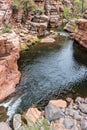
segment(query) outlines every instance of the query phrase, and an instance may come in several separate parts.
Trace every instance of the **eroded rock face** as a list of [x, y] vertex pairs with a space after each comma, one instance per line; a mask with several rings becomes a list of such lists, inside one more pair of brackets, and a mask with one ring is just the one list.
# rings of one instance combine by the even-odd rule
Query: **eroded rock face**
[[64, 30], [68, 31], [70, 33], [74, 33], [76, 26], [76, 19], [74, 19], [72, 20], [66, 24], [66, 27], [65, 25]]
[[77, 22], [77, 26], [78, 26], [75, 31], [75, 36], [74, 37], [77, 42], [81, 44], [79, 45], [81, 45], [86, 48], [87, 48], [87, 20], [85, 19], [79, 19]]
[[11, 6], [11, 0], [0, 0], [0, 26], [4, 23], [2, 22], [9, 23], [12, 13]]
[[33, 34], [37, 34], [39, 36], [44, 36], [47, 28], [49, 19], [48, 16], [41, 14], [43, 15], [34, 15], [31, 21], [28, 19], [26, 22], [26, 26], [29, 31], [29, 33]]
[[20, 72], [18, 70], [17, 61], [19, 57], [19, 50], [20, 48], [19, 43], [19, 39], [15, 33], [14, 32], [8, 35], [9, 34], [2, 34], [0, 37], [0, 101], [1, 101], [7, 97], [7, 96], [15, 91], [15, 86], [18, 82], [19, 83], [20, 76]]
[[49, 18], [49, 27], [55, 28], [56, 27], [60, 27], [62, 23], [62, 19], [61, 21], [62, 17], [63, 9], [63, 4], [60, 2], [56, 1], [52, 1], [46, 0], [45, 3], [45, 13]]

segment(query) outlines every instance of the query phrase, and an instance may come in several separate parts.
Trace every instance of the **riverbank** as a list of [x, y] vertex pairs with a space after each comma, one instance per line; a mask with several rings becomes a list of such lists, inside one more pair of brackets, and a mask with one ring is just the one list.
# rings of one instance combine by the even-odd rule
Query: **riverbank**
[[[32, 130], [36, 129], [43, 130], [86, 130], [87, 128], [87, 93], [87, 51], [81, 50], [81, 46], [76, 47], [72, 40], [67, 38], [71, 36], [60, 36], [59, 32], [54, 30], [52, 27], [57, 28], [61, 30], [63, 24], [68, 23], [68, 16], [72, 13], [74, 8], [72, 3], [70, 1], [66, 0], [64, 2], [56, 1], [35, 1], [36, 3], [32, 2], [28, 3], [21, 3], [18, 0], [17, 4], [11, 0], [1, 0], [0, 3], [1, 6], [0, 11], [0, 47], [0, 101], [5, 100], [0, 105], [0, 130], [4, 129], [9, 130], [13, 129], [16, 130], [22, 130], [31, 129], [28, 127], [32, 127]], [[71, 34], [73, 39], [74, 39], [84, 47], [87, 48], [87, 20], [85, 16], [84, 19], [77, 22], [77, 25], [75, 20], [73, 25], [73, 21], [67, 27]], [[1, 121], [8, 122], [12, 121], [13, 117], [13, 128], [11, 128], [6, 124]], [[62, 100], [49, 101], [52, 99], [59, 99], [61, 97]], [[30, 5], [31, 3], [31, 8], [27, 9], [26, 5]], [[45, 111], [38, 111], [37, 107], [44, 110]], [[21, 58], [20, 55], [20, 50], [22, 51]], [[25, 112], [29, 107], [29, 109], [26, 114]], [[31, 10], [32, 6], [35, 10]], [[81, 97], [76, 98], [77, 96], [80, 95]], [[68, 98], [65, 100], [69, 96], [73, 98]], [[38, 106], [36, 107], [31, 108], [33, 106]], [[41, 10], [39, 7], [41, 4]], [[8, 95], [13, 94], [10, 96]], [[51, 27], [51, 29], [48, 28]], [[73, 101], [75, 99], [77, 100]]]
[[0, 125], [0, 130], [4, 130], [2, 129], [6, 128], [6, 130], [27, 130], [27, 129], [32, 130], [65, 130], [86, 130], [87, 128], [87, 98], [84, 98], [78, 97], [74, 100], [70, 98], [67, 98], [66, 101], [59, 99], [61, 100], [53, 100], [49, 101], [48, 105], [45, 107], [44, 111], [39, 111], [37, 108], [33, 107], [29, 108], [27, 112], [21, 115], [22, 114], [15, 114], [13, 117], [13, 127], [12, 129], [5, 123], [1, 122]]

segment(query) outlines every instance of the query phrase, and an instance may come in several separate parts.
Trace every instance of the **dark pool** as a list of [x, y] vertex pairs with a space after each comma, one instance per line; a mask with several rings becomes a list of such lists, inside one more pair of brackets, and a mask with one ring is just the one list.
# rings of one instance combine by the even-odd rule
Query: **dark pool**
[[54, 44], [39, 44], [32, 47], [31, 47], [30, 51], [26, 51], [21, 54], [21, 57], [19, 61], [19, 65], [22, 76], [20, 83], [17, 87], [17, 90], [15, 94], [11, 97], [11, 101], [10, 102], [8, 98], [9, 103], [6, 104], [9, 106], [8, 110], [8, 115], [10, 115], [9, 113], [14, 113], [14, 110], [22, 112], [28, 108], [32, 105], [36, 105], [40, 108], [42, 109], [47, 103], [50, 99], [54, 99], [70, 97], [74, 98], [78, 96], [87, 97], [87, 50], [86, 50], [71, 40], [63, 40], [65, 41], [58, 42]]
[[22, 91], [23, 96], [21, 101], [20, 106], [22, 109], [25, 109], [30, 106], [34, 104], [37, 104], [42, 107], [43, 106], [48, 102], [48, 100], [62, 97], [63, 98], [67, 97], [68, 96], [73, 97], [73, 98], [80, 95], [81, 96], [87, 96], [87, 51], [75, 43], [74, 44], [72, 40], [65, 40], [67, 41], [62, 41], [55, 44], [48, 45], [46, 44], [40, 44], [37, 46], [33, 46], [30, 51], [29, 51], [22, 53], [20, 61], [20, 67], [22, 74], [22, 78], [20, 83], [19, 86]]

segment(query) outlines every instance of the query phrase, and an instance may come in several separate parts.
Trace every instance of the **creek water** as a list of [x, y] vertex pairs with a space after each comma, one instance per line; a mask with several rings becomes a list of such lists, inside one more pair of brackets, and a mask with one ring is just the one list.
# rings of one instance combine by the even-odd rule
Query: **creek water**
[[42, 109], [47, 104], [50, 99], [54, 99], [70, 97], [74, 98], [78, 96], [86, 97], [87, 95], [87, 50], [86, 50], [71, 40], [67, 39], [69, 40], [65, 40], [58, 42], [54, 44], [39, 44], [31, 47], [29, 51], [22, 52], [21, 57], [19, 61], [19, 68], [22, 74], [21, 80], [18, 86], [17, 85], [16, 93], [12, 95], [0, 105], [2, 105], [9, 108], [7, 114], [10, 118], [15, 112], [22, 112], [26, 110], [28, 108], [33, 105], [37, 105], [38, 107]]

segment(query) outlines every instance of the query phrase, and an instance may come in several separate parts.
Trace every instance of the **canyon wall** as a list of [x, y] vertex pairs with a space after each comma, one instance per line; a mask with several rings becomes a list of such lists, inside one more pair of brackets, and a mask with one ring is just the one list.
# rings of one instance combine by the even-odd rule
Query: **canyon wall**
[[87, 48], [87, 19], [80, 19], [76, 22], [77, 24], [77, 29], [76, 27], [74, 37], [77, 42], [84, 47]]
[[9, 34], [2, 34], [0, 37], [0, 101], [1, 101], [7, 97], [9, 95], [15, 91], [15, 87], [17, 83], [19, 83], [20, 76], [20, 72], [18, 70], [17, 61], [19, 57], [19, 52], [20, 48], [19, 43], [19, 39], [15, 33], [13, 32], [8, 35]]

